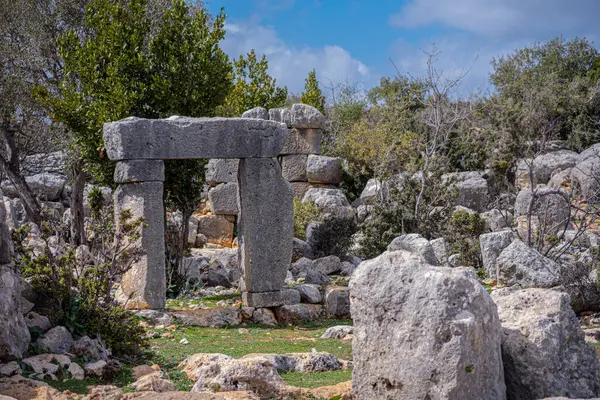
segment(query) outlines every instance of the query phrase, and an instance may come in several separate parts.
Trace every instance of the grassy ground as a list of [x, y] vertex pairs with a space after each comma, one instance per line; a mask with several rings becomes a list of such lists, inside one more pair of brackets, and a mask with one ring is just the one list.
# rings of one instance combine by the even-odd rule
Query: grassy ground
[[[252, 325], [224, 328], [179, 327], [175, 330], [156, 330], [160, 333], [173, 332], [174, 338], [158, 338], [151, 341], [152, 356], [145, 362], [159, 364], [170, 380], [176, 384], [179, 390], [190, 390], [194, 383], [185, 376], [177, 366], [184, 358], [197, 353], [222, 353], [236, 358], [253, 353], [274, 353], [281, 354], [299, 352], [310, 352], [314, 349], [331, 353], [343, 360], [351, 360], [351, 342], [331, 339], [321, 339], [320, 337], [329, 326], [352, 324], [350, 320], [326, 320], [295, 326], [272, 326]], [[291, 385], [306, 388], [311, 388], [332, 385], [351, 379], [351, 370], [308, 374], [294, 373], [282, 374], [283, 379]], [[47, 382], [59, 390], [69, 390], [75, 393], [84, 394], [88, 393], [87, 387], [102, 384], [97, 380], [87, 380], [81, 381]], [[130, 366], [126, 366], [111, 384], [127, 389], [127, 385], [133, 382]], [[186, 345], [178, 343], [184, 338], [190, 342]], [[224, 299], [220, 296], [214, 302]], [[202, 300], [206, 303], [206, 297]]]

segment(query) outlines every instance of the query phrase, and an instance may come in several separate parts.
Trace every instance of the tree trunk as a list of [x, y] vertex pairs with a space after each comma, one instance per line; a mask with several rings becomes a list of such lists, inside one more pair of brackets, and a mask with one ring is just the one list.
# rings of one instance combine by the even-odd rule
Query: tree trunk
[[72, 167], [72, 179], [73, 181], [71, 197], [71, 212], [72, 220], [71, 224], [72, 240], [73, 244], [77, 246], [86, 244], [87, 242], [85, 231], [84, 202], [84, 192], [86, 179], [82, 161], [77, 161]]
[[21, 172], [19, 154], [15, 137], [16, 130], [12, 127], [6, 118], [3, 118], [1, 129], [6, 151], [6, 157], [4, 154], [0, 155], [3, 169], [8, 178], [15, 188], [19, 197], [22, 201], [26, 212], [30, 220], [39, 226], [41, 222], [41, 205], [31, 190]]

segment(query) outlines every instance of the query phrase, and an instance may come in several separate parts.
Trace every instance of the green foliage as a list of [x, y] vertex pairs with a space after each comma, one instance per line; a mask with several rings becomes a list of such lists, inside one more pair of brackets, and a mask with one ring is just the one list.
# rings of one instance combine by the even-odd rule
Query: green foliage
[[365, 258], [373, 258], [384, 252], [393, 239], [403, 234], [418, 233], [428, 239], [444, 236], [448, 229], [448, 223], [452, 214], [454, 201], [457, 195], [456, 191], [441, 181], [440, 170], [434, 175], [430, 176], [423, 195], [423, 200], [419, 215], [415, 215], [415, 205], [421, 182], [415, 179], [407, 179], [400, 188], [391, 190], [389, 201], [377, 204], [370, 217], [360, 226], [359, 255]]
[[509, 135], [506, 141], [520, 149], [524, 149], [527, 141], [540, 141], [556, 139], [568, 140], [574, 149], [580, 150], [599, 140], [599, 131], [597, 123], [600, 111], [592, 100], [594, 91], [597, 91], [597, 68], [598, 50], [585, 39], [578, 38], [568, 41], [561, 37], [542, 43], [535, 43], [531, 46], [519, 49], [507, 56], [492, 61], [494, 71], [489, 78], [497, 91], [497, 98], [489, 100], [497, 104], [491, 115], [495, 128]]
[[276, 85], [276, 79], [272, 78], [268, 73], [268, 62], [265, 55], [258, 61], [255, 51], [251, 50], [246, 56], [242, 55], [238, 59], [233, 61], [233, 71], [232, 76], [234, 80], [234, 84], [233, 88], [227, 97], [223, 105], [218, 108], [217, 114], [226, 117], [238, 117], [248, 110], [257, 107], [263, 107], [267, 109], [281, 107], [285, 104], [287, 96], [287, 88], [281, 88]]
[[301, 94], [300, 102], [314, 107], [318, 110], [325, 115], [325, 98], [320, 88], [319, 87], [319, 83], [316, 77], [316, 72], [314, 68], [309, 74], [305, 82], [304, 92]]
[[306, 237], [306, 229], [309, 224], [314, 221], [318, 222], [323, 220], [323, 216], [315, 203], [311, 200], [304, 202], [294, 198], [293, 202], [294, 216], [294, 236], [305, 241]]
[[466, 266], [477, 268], [482, 266], [481, 252], [479, 244], [479, 236], [485, 232], [486, 228], [486, 221], [477, 213], [471, 213], [463, 210], [459, 210], [454, 213], [449, 223], [449, 243], [451, 247], [451, 252], [460, 254], [462, 260]]
[[353, 235], [357, 232], [358, 228], [355, 222], [346, 218], [330, 216], [324, 219], [316, 225], [311, 235], [310, 244], [316, 257], [322, 257], [330, 255], [334, 255], [341, 257], [347, 255], [353, 243]]
[[129, 211], [122, 212], [115, 227], [112, 207], [106, 207], [101, 200], [101, 192], [92, 190], [90, 194], [91, 217], [88, 225], [89, 255], [85, 250], [79, 251], [68, 242], [70, 229], [49, 215], [45, 215], [39, 239], [31, 238], [29, 227], [18, 229], [12, 233], [15, 244], [15, 263], [22, 276], [27, 278], [42, 298], [43, 312], [56, 324], [63, 325], [74, 334], [101, 337], [117, 356], [136, 357], [147, 344], [144, 329], [138, 325], [134, 314], [125, 310], [114, 301], [111, 293], [116, 282], [139, 256], [139, 249], [134, 244], [139, 240], [143, 219], [134, 219]]

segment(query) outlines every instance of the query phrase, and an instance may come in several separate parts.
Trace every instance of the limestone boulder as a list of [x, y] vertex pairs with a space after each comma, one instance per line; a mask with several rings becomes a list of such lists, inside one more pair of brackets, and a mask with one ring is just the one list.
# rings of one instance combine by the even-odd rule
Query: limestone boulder
[[495, 305], [489, 295], [473, 275], [466, 270], [432, 266], [427, 264], [420, 256], [404, 251], [388, 251], [376, 258], [361, 263], [350, 281], [351, 312], [354, 323], [353, 346], [353, 394], [360, 399], [478, 399], [507, 399], [501, 353], [501, 327]]
[[510, 227], [512, 224], [513, 217], [511, 213], [505, 212], [504, 213], [497, 209], [492, 209], [492, 210], [479, 214], [485, 221], [488, 229], [493, 232], [499, 231]]
[[224, 216], [220, 215], [209, 215], [207, 216], [201, 216], [198, 220], [198, 232], [204, 235], [207, 239], [209, 243], [220, 244], [220, 245], [229, 244], [233, 241], [234, 235], [234, 224]]
[[271, 325], [277, 325], [277, 320], [274, 313], [268, 308], [258, 308], [254, 310], [252, 317], [252, 321], [258, 324]]
[[458, 192], [458, 197], [455, 204], [462, 206], [481, 212], [485, 211], [488, 201], [489, 191], [487, 181], [483, 178], [484, 174], [481, 172], [470, 171], [472, 172], [460, 172], [445, 174], [442, 176], [442, 180], [451, 186], [456, 188]]
[[314, 265], [314, 261], [303, 257], [291, 265], [290, 272], [291, 270], [292, 275], [295, 280], [302, 279], [304, 283], [322, 285], [331, 283], [331, 278], [322, 272], [317, 270]]
[[486, 272], [487, 277], [494, 279], [497, 279], [496, 261], [497, 259], [504, 249], [510, 245], [514, 239], [514, 233], [510, 230], [505, 230], [503, 231], [493, 232], [480, 235], [479, 240], [482, 258], [483, 266]]
[[342, 264], [340, 258], [334, 255], [324, 257], [313, 260], [313, 264], [317, 271], [319, 271], [326, 275], [333, 275], [339, 273], [342, 269]]
[[[517, 196], [514, 207], [515, 217], [520, 218], [526, 218], [529, 208], [530, 203], [533, 197], [532, 215], [536, 217], [537, 223], [544, 226], [544, 234], [555, 233], [562, 231], [568, 225], [571, 210], [568, 198], [565, 193], [559, 192], [555, 189], [544, 187], [538, 187], [533, 191], [526, 189], [520, 191]], [[532, 221], [532, 229], [537, 229]]]
[[325, 299], [324, 303], [327, 314], [331, 317], [338, 318], [346, 318], [350, 317], [350, 303], [349, 292], [347, 287], [328, 287], [325, 292]]
[[39, 332], [43, 333], [51, 329], [52, 325], [49, 320], [46, 316], [39, 315], [38, 313], [31, 311], [25, 315], [25, 322], [29, 330], [35, 329]]
[[205, 178], [208, 185], [215, 185], [219, 183], [237, 183], [237, 178], [239, 163], [239, 159], [210, 159], [206, 165]]
[[580, 160], [580, 155], [575, 152], [568, 150], [559, 150], [543, 154], [538, 156], [532, 160], [520, 160], [518, 164], [516, 173], [517, 187], [522, 189], [530, 187], [530, 171], [533, 171], [533, 179], [535, 184], [545, 184], [549, 182], [553, 174], [558, 173], [566, 169], [573, 167]]
[[67, 353], [73, 344], [73, 337], [69, 331], [63, 326], [58, 326], [49, 330], [41, 337], [37, 341], [38, 346], [44, 351], [48, 353], [59, 354]]
[[323, 299], [320, 289], [320, 285], [308, 284], [300, 284], [294, 286], [294, 289], [298, 291], [300, 295], [302, 302], [312, 304], [320, 304]]
[[496, 260], [497, 282], [500, 285], [509, 286], [518, 285], [524, 288], [549, 288], [559, 285], [561, 281], [561, 266], [557, 263], [545, 257], [534, 249], [528, 246], [520, 240], [514, 239], [500, 254]]
[[448, 262], [449, 250], [449, 246], [445, 238], [440, 238], [434, 239], [429, 242], [433, 250], [436, 257], [437, 262], [433, 265], [446, 265]]
[[307, 242], [297, 238], [294, 238], [293, 241], [292, 264], [301, 258], [313, 259], [314, 255], [313, 251], [311, 247]]
[[380, 180], [376, 178], [370, 178], [367, 182], [356, 204], [352, 203], [357, 206], [360, 205], [372, 205], [385, 200], [389, 199], [389, 186], [387, 183]]
[[325, 216], [332, 216], [340, 218], [354, 219], [355, 215], [354, 209], [350, 205], [347, 199], [341, 190], [337, 189], [317, 188], [312, 188], [307, 191], [302, 200], [303, 203], [310, 201], [313, 201], [319, 210], [323, 212]]
[[70, 347], [69, 353], [77, 357], [81, 357], [91, 361], [96, 361], [101, 360], [108, 361], [109, 357], [111, 353], [100, 339], [97, 338], [93, 339], [87, 336], [84, 336], [74, 341]]
[[256, 107], [247, 111], [242, 114], [242, 118], [250, 118], [268, 120], [269, 118], [269, 114], [267, 110], [265, 108], [261, 107]]
[[306, 174], [307, 178], [310, 183], [332, 184], [336, 185], [340, 183], [342, 170], [341, 161], [340, 157], [330, 157], [318, 155], [311, 155], [308, 156], [306, 164]]
[[578, 200], [584, 200], [590, 202], [597, 202], [600, 197], [600, 169], [600, 157], [596, 154], [591, 154], [585, 157], [583, 156], [585, 152], [582, 153], [581, 161], [579, 162], [572, 168], [570, 177], [575, 196]]
[[401, 250], [416, 254], [422, 257], [428, 263], [432, 265], [437, 265], [438, 260], [434, 250], [429, 241], [418, 234], [406, 234], [397, 237], [389, 244], [387, 250], [390, 251], [397, 251]]
[[339, 325], [328, 328], [321, 337], [323, 339], [343, 339], [348, 336], [353, 334], [353, 326], [347, 325]]
[[[21, 298], [20, 293], [20, 282], [19, 278], [13, 270], [12, 265], [0, 265], [0, 325], [3, 329], [0, 329], [0, 361], [17, 359], [22, 357], [29, 345], [30, 339], [30, 334], [22, 314], [20, 307]], [[7, 226], [0, 223], [0, 229]], [[4, 208], [0, 206], [0, 213]]]
[[237, 183], [222, 183], [211, 189], [208, 193], [209, 202], [212, 212], [216, 215], [238, 215], [238, 187]]
[[[27, 176], [25, 179], [32, 192], [43, 200], [50, 201], [55, 201], [61, 199], [61, 194], [68, 178], [64, 175], [48, 173], [40, 173], [35, 175]], [[8, 181], [3, 181], [1, 184], [2, 190], [7, 197], [14, 198], [18, 197], [18, 190]]]
[[508, 399], [539, 399], [551, 396], [564, 396], [570, 398], [585, 398], [598, 397], [600, 393], [599, 363], [594, 348], [584, 342], [584, 334], [576, 317], [570, 306], [569, 296], [564, 293], [546, 289], [516, 289], [509, 288], [493, 291], [492, 297], [497, 305], [503, 331], [502, 340], [502, 356], [504, 365]]
[[275, 313], [277, 319], [279, 323], [291, 323], [308, 322], [318, 320], [324, 316], [324, 310], [322, 306], [318, 304], [310, 304], [300, 303], [302, 304], [286, 305], [276, 308]]

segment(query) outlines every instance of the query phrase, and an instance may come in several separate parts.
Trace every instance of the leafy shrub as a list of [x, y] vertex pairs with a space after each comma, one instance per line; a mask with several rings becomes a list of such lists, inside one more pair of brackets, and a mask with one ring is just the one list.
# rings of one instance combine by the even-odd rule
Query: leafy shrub
[[477, 213], [471, 213], [463, 210], [459, 210], [452, 215], [449, 224], [449, 243], [451, 247], [452, 253], [456, 253], [460, 254], [461, 260], [468, 266], [478, 268], [482, 266], [481, 250], [479, 244], [479, 236], [485, 232], [486, 228], [486, 221]]
[[294, 236], [305, 241], [306, 237], [306, 227], [312, 222], [318, 222], [324, 220], [321, 212], [312, 200], [303, 203], [303, 202], [295, 198], [293, 199], [294, 216]]
[[448, 223], [453, 210], [453, 202], [457, 195], [456, 190], [450, 186], [443, 184], [441, 180], [441, 174], [429, 176], [418, 215], [415, 215], [415, 206], [421, 184], [418, 179], [408, 179], [403, 185], [401, 189], [395, 189], [391, 190], [389, 201], [376, 205], [370, 216], [360, 227], [360, 234], [358, 252], [361, 257], [368, 258], [373, 258], [384, 252], [391, 241], [399, 235], [410, 233], [418, 233], [428, 239], [444, 236], [448, 228]]
[[322, 257], [330, 255], [334, 255], [341, 257], [347, 254], [353, 243], [353, 235], [357, 232], [358, 228], [354, 220], [350, 220], [345, 218], [335, 217], [328, 217], [314, 226], [309, 242], [316, 257]]
[[134, 219], [129, 209], [122, 211], [118, 223], [114, 221], [113, 208], [105, 205], [100, 190], [93, 190], [89, 193], [91, 212], [87, 227], [88, 246], [77, 249], [69, 243], [70, 228], [52, 214], [44, 213], [40, 238], [30, 237], [31, 225], [14, 231], [13, 238], [15, 245], [15, 263], [22, 276], [27, 278], [42, 298], [40, 310], [51, 319], [53, 323], [64, 326], [74, 334], [100, 337], [117, 356], [134, 358], [148, 345], [144, 329], [136, 323], [136, 318], [133, 313], [123, 309], [113, 298], [112, 293], [115, 285], [123, 274], [131, 268], [132, 263], [138, 259], [140, 250], [136, 244], [140, 237], [143, 218]]

